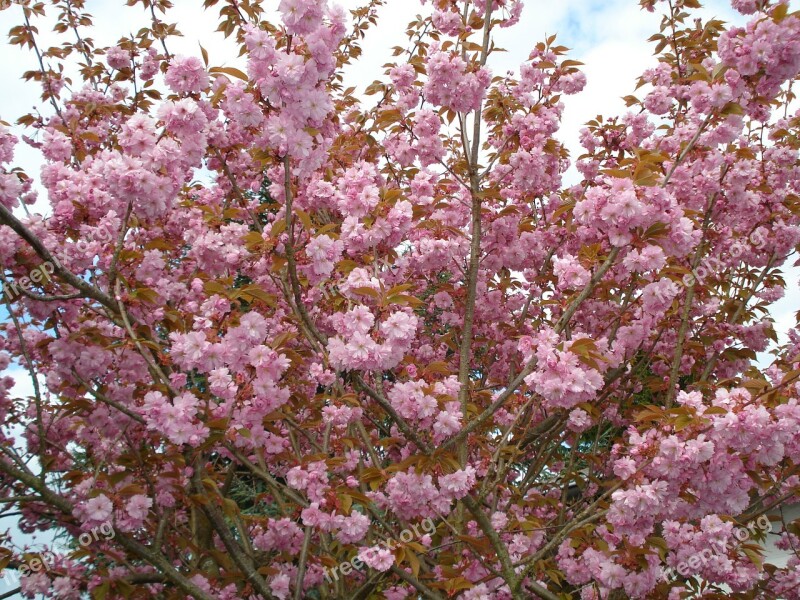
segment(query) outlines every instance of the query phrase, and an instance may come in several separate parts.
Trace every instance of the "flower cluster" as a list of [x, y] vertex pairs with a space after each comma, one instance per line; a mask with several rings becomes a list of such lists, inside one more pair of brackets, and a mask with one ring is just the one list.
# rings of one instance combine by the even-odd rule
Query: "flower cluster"
[[426, 63], [428, 79], [423, 91], [426, 99], [434, 105], [444, 107], [457, 112], [468, 113], [479, 109], [491, 79], [491, 75], [487, 68], [482, 67], [475, 71], [468, 71], [468, 65], [462, 58], [452, 53], [433, 47], [430, 51]]

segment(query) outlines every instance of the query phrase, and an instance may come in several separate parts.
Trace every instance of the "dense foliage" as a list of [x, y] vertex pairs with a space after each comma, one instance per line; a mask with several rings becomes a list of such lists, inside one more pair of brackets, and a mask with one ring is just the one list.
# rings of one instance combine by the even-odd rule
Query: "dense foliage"
[[[208, 56], [171, 55], [170, 40], [182, 26], [169, 23], [170, 0], [127, 0], [152, 15], [152, 26], [108, 49], [95, 44], [84, 0], [10, 3], [21, 19], [10, 40], [37, 55], [41, 69], [24, 75], [42, 87], [43, 111], [19, 118], [25, 143], [40, 150], [46, 162], [37, 178], [48, 199], [46, 216], [27, 214], [36, 197], [33, 176], [13, 164], [15, 134], [0, 125], [0, 256], [8, 317], [0, 330], [0, 360], [27, 368], [35, 390], [31, 398], [13, 397], [9, 376], [0, 381], [0, 500], [25, 531], [57, 529], [66, 533], [43, 570], [12, 535], [1, 538], [0, 565], [23, 570], [22, 593], [52, 598], [347, 599], [800, 598], [799, 526], [780, 520], [780, 508], [798, 501], [800, 450], [800, 333], [778, 348], [769, 306], [784, 294], [783, 272], [800, 241], [799, 117], [790, 110], [792, 83], [800, 71], [800, 16], [771, 0], [733, 0], [749, 23], [743, 29], [697, 18], [698, 0], [642, 1], [645, 9], [665, 12], [654, 58], [623, 116], [592, 121], [582, 132], [578, 185], [563, 183], [570, 157], [558, 137], [563, 95], [580, 93], [586, 78], [553, 37], [536, 44], [514, 77], [491, 72], [495, 30], [516, 25], [523, 5], [517, 0], [434, 0], [408, 28], [409, 44], [364, 95], [349, 87], [343, 70], [361, 54], [360, 40], [379, 19], [381, 0], [349, 14], [318, 0], [281, 0], [274, 20], [256, 0], [205, 0], [206, 15], [219, 14], [221, 31], [240, 46], [246, 69], [210, 66]], [[787, 568], [762, 563], [767, 513], [791, 557]], [[63, 45], [42, 48], [35, 23], [45, 13], [56, 16]], [[774, 349], [769, 368], [759, 368], [755, 353]]]

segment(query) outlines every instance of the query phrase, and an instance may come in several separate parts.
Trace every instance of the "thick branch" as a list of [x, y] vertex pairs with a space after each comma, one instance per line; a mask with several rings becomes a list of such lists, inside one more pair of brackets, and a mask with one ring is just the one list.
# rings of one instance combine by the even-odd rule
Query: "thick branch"
[[119, 313], [118, 308], [110, 296], [72, 273], [63, 267], [58, 260], [30, 230], [20, 221], [13, 214], [8, 208], [0, 204], [0, 224], [6, 225], [26, 241], [29, 245], [43, 261], [53, 266], [55, 274], [74, 288], [80, 291], [84, 296], [95, 300], [115, 314]]
[[[445, 450], [463, 442], [468, 435], [487, 422], [508, 400], [516, 391], [519, 386], [523, 383], [525, 378], [533, 372], [536, 367], [536, 357], [534, 356], [528, 362], [521, 371], [491, 405], [465, 427], [455, 436], [443, 443], [440, 449]], [[589, 297], [596, 286], [613, 264], [620, 249], [615, 247], [610, 253], [603, 265], [598, 269], [579, 296], [572, 302], [556, 325], [555, 330], [558, 334], [565, 328], [571, 317], [583, 302]]]

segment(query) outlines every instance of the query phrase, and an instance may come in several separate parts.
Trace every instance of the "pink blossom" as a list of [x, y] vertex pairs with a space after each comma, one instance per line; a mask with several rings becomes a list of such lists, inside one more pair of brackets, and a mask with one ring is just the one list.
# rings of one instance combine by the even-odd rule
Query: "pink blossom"
[[470, 465], [466, 469], [460, 470], [448, 475], [440, 476], [438, 480], [439, 486], [441, 490], [448, 498], [457, 500], [466, 496], [475, 484], [476, 478], [476, 472]]
[[322, 16], [322, 8], [324, 5], [313, 0], [281, 0], [278, 8], [282, 15], [283, 21], [290, 33], [298, 35], [305, 35], [312, 32], [320, 25]]
[[370, 519], [366, 516], [359, 512], [353, 511], [349, 517], [342, 517], [337, 520], [336, 525], [339, 531], [336, 535], [337, 539], [345, 544], [358, 542], [366, 535], [371, 523]]
[[209, 78], [200, 60], [195, 57], [176, 56], [171, 60], [170, 65], [165, 76], [165, 81], [168, 87], [174, 92], [178, 94], [186, 94], [200, 92], [206, 89], [209, 84]]
[[111, 517], [113, 510], [113, 505], [111, 501], [106, 495], [101, 494], [86, 501], [83, 507], [82, 512], [87, 521], [96, 522], [107, 522]]
[[153, 500], [143, 495], [135, 495], [127, 502], [125, 510], [131, 518], [138, 520], [142, 520], [146, 518], [153, 504]]
[[590, 427], [592, 423], [592, 420], [588, 413], [582, 409], [577, 408], [570, 411], [568, 423], [568, 427], [575, 432], [580, 432], [584, 431]]
[[270, 589], [278, 600], [285, 600], [289, 597], [290, 587], [290, 579], [288, 575], [284, 573], [280, 573], [273, 577], [270, 582]]
[[579, 263], [575, 257], [567, 255], [562, 258], [553, 258], [553, 271], [559, 280], [559, 288], [575, 290], [580, 289], [588, 282], [590, 275], [588, 271]]
[[106, 53], [106, 60], [109, 66], [115, 69], [123, 69], [131, 67], [131, 58], [130, 51], [117, 46], [108, 49]]
[[395, 558], [391, 551], [384, 548], [372, 547], [360, 551], [358, 556], [369, 567], [381, 572], [387, 572], [394, 564]]
[[457, 112], [470, 112], [478, 109], [483, 99], [491, 78], [489, 71], [483, 67], [475, 72], [468, 72], [466, 63], [458, 56], [433, 48], [427, 59], [428, 80], [424, 89], [424, 94], [429, 101], [436, 105], [445, 107]]

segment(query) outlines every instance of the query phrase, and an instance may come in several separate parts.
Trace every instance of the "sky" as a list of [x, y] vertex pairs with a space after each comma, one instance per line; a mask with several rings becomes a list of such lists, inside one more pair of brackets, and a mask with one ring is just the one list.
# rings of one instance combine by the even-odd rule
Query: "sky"
[[[582, 94], [565, 98], [566, 106], [560, 138], [575, 157], [579, 155], [578, 134], [584, 123], [600, 114], [611, 116], [625, 113], [622, 97], [634, 92], [636, 79], [645, 69], [656, 64], [652, 44], [646, 40], [659, 30], [661, 14], [641, 11], [637, 0], [527, 0], [520, 24], [499, 33], [496, 44], [508, 51], [492, 56], [489, 66], [496, 75], [518, 69], [536, 43], [555, 33], [559, 43], [572, 49], [569, 58], [583, 62], [588, 84]], [[362, 45], [364, 55], [346, 74], [348, 81], [362, 89], [375, 80], [385, 78], [383, 65], [391, 60], [391, 47], [398, 45], [406, 47], [405, 24], [431, 8], [415, 0], [387, 0], [386, 6], [380, 9], [378, 26], [370, 30]], [[199, 55], [199, 43], [207, 49], [212, 66], [242, 66], [233, 45], [216, 32], [217, 7], [204, 11], [201, 0], [173, 0], [175, 6], [165, 17], [166, 22], [177, 22], [185, 36], [169, 40], [170, 51], [177, 54]], [[0, 38], [0, 80], [3, 84], [0, 100], [0, 120], [12, 123], [21, 115], [40, 105], [38, 87], [21, 81], [22, 72], [38, 68], [33, 53], [8, 45], [6, 36]], [[124, 7], [124, 0], [86, 0], [87, 11], [93, 14], [95, 25], [90, 34], [99, 46], [109, 45], [149, 24], [149, 15], [140, 7]], [[776, 304], [773, 314], [781, 339], [785, 340], [785, 332], [795, 324], [794, 313], [800, 307], [799, 272], [793, 268], [787, 276], [787, 296]], [[705, 0], [702, 16], [719, 18], [729, 23], [741, 24], [743, 18], [721, 0]], [[35, 177], [40, 164], [36, 151], [18, 144], [15, 161]], [[22, 21], [22, 12], [19, 6], [0, 11], [0, 32], [5, 32]], [[11, 373], [18, 380], [15, 392], [23, 396], [30, 395], [32, 386], [24, 370], [14, 368]], [[33, 23], [39, 28], [44, 46], [56, 43], [50, 20], [40, 19]], [[339, 0], [339, 4], [350, 10], [362, 3], [354, 0]], [[264, 7], [275, 12], [279, 0], [265, 0]], [[47, 207], [43, 197], [34, 208], [45, 211]], [[0, 580], [0, 594], [6, 590]], [[8, 526], [0, 521], [0, 529]]]

